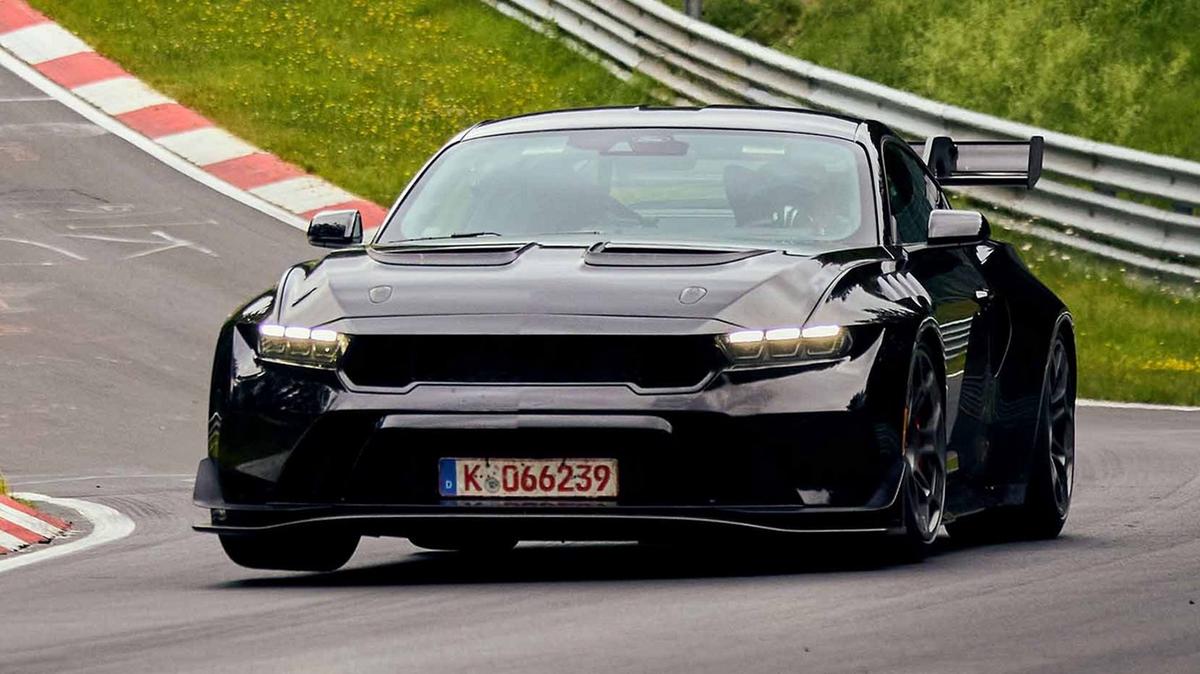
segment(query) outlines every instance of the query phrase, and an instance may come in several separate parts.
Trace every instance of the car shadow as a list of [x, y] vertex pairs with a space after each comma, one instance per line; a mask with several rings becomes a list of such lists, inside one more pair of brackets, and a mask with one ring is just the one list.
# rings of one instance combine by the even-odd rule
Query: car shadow
[[[222, 588], [270, 588], [404, 586], [510, 583], [535, 583], [786, 576], [838, 573], [865, 573], [908, 567], [919, 568], [922, 563], [874, 539], [860, 541], [806, 537], [802, 544], [783, 545], [748, 541], [714, 541], [708, 545], [671, 546], [628, 543], [596, 544], [529, 544], [508, 552], [488, 554], [425, 551], [403, 556], [393, 562], [348, 568], [332, 573], [258, 576], [220, 584]], [[960, 545], [943, 536], [926, 551], [926, 562], [974, 549], [1070, 543], [1068, 538], [1048, 543], [1009, 543], [1001, 545]]]

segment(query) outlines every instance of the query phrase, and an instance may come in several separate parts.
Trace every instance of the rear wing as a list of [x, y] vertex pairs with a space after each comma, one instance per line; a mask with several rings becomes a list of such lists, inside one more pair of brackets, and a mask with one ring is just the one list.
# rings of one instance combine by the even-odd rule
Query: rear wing
[[922, 157], [941, 185], [947, 186], [962, 185], [995, 185], [1022, 186], [1032, 189], [1040, 177], [1042, 167], [1044, 140], [1042, 136], [1033, 136], [1027, 141], [957, 141], [945, 136], [938, 136], [927, 139]]

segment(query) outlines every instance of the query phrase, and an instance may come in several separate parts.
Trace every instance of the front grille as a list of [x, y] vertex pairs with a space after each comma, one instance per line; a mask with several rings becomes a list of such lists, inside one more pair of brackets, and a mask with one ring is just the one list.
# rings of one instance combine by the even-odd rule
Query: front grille
[[355, 385], [377, 387], [403, 387], [413, 383], [548, 384], [631, 384], [644, 389], [690, 388], [697, 385], [727, 362], [712, 335], [663, 336], [583, 335], [355, 335], [342, 362], [345, 374]]

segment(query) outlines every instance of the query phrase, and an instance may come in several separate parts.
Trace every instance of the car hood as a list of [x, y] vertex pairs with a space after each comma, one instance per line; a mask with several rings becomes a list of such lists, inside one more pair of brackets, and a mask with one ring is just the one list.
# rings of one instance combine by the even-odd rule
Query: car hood
[[439, 333], [504, 331], [697, 332], [720, 330], [733, 326], [801, 325], [839, 272], [849, 264], [882, 256], [878, 248], [809, 257], [781, 251], [734, 249], [677, 249], [523, 244], [517, 245], [414, 247], [395, 251], [369, 250], [338, 251], [322, 260], [297, 267], [285, 277], [277, 291], [275, 320], [291, 325], [328, 326], [350, 332], [395, 333]]

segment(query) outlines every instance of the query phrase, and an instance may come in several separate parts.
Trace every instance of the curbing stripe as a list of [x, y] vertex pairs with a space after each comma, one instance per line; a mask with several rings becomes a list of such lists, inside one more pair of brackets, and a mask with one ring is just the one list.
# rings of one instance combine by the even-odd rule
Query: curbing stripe
[[[0, 532], [2, 532], [11, 538], [19, 541], [24, 544], [32, 544], [47, 541], [47, 537], [33, 531], [27, 529], [5, 519], [0, 514]], [[5, 546], [12, 550], [18, 549], [12, 546]]]
[[49, 538], [61, 532], [62, 528], [51, 525], [39, 518], [20, 511], [0, 503], [0, 519], [4, 521], [45, 538]]
[[0, 496], [0, 555], [19, 550], [33, 544], [47, 542], [51, 539], [62, 534], [70, 528], [70, 524], [58, 518], [47, 515], [6, 496]]
[[255, 153], [257, 148], [217, 127], [209, 127], [160, 137], [155, 141], [196, 165], [203, 166]]
[[0, 33], [9, 32], [21, 28], [49, 21], [46, 17], [23, 2], [8, 2], [0, 0]]
[[152, 140], [133, 130], [84, 101], [6, 51], [0, 48], [0, 66], [9, 71], [96, 126], [119, 138], [175, 171], [247, 207], [272, 217], [289, 226], [304, 230], [307, 224], [297, 216], [231, 185], [208, 173]]
[[354, 199], [353, 195], [314, 176], [303, 176], [283, 180], [249, 190], [253, 194], [293, 212], [301, 213], [326, 207], [332, 204], [348, 202]]
[[[25, 0], [0, 0], [0, 46], [66, 91], [53, 90], [13, 64], [6, 66], [14, 73], [96, 123], [181, 172], [234, 199], [276, 217], [293, 226], [304, 227], [297, 216], [310, 217], [313, 212], [354, 206], [362, 210], [364, 225], [369, 231], [379, 225], [387, 211], [381, 206], [365, 200], [275, 157], [215, 126], [209, 120], [141, 82], [112, 61], [94, 52], [86, 43], [29, 6]], [[79, 99], [107, 114], [109, 123], [99, 122]], [[179, 156], [197, 170], [193, 171], [174, 161]]]
[[260, 152], [211, 164], [205, 166], [205, 170], [233, 185], [243, 189], [250, 189], [286, 179], [306, 175], [302, 169], [292, 164], [283, 161], [273, 155]]
[[19, 550], [30, 544], [25, 541], [4, 531], [0, 530], [0, 555]]
[[167, 103], [143, 108], [116, 116], [121, 121], [131, 128], [151, 138], [155, 138], [212, 126], [212, 121], [177, 103]]
[[174, 101], [147, 86], [139, 80], [131, 76], [125, 76], [100, 81], [72, 88], [74, 93], [108, 114], [116, 116], [144, 108]]
[[40, 519], [50, 525], [62, 529], [66, 529], [70, 527], [70, 523], [57, 517], [52, 516], [41, 512], [9, 497], [5, 496], [0, 496], [0, 503], [25, 514]]
[[129, 75], [118, 64], [95, 53], [89, 51], [62, 57], [40, 63], [35, 66], [37, 70], [62, 86], [71, 88], [100, 81]]
[[42, 62], [82, 52], [92, 51], [88, 45], [55, 23], [43, 22], [0, 35], [0, 45], [28, 63], [35, 65]]

